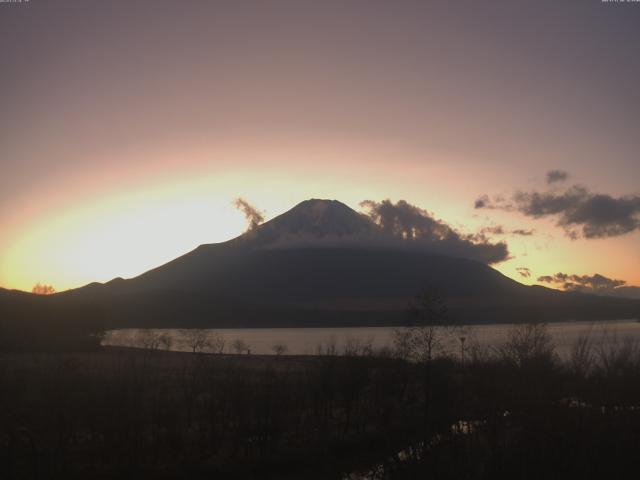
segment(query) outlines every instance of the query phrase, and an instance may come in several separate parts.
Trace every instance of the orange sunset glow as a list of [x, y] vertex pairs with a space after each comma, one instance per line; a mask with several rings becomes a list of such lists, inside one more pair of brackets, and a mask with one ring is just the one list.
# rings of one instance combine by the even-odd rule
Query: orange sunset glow
[[[29, 291], [38, 281], [50, 284], [60, 291], [116, 277], [131, 278], [204, 244], [228, 240], [241, 234], [246, 223], [231, 201], [238, 196], [246, 197], [270, 219], [308, 198], [335, 198], [358, 210], [361, 200], [406, 200], [468, 235], [500, 225], [505, 231], [531, 230], [531, 236], [484, 233], [488, 239], [508, 243], [509, 258], [494, 265], [500, 272], [524, 284], [536, 283], [536, 277], [561, 272], [583, 275], [599, 274], [634, 285], [640, 284], [638, 210], [629, 213], [636, 226], [621, 233], [571, 239], [558, 223], [559, 215], [533, 216], [514, 209], [476, 209], [473, 202], [484, 194], [509, 197], [518, 191], [558, 191], [576, 184], [614, 199], [638, 196], [638, 139], [633, 130], [635, 106], [623, 92], [639, 74], [625, 48], [615, 48], [621, 65], [613, 69], [609, 57], [601, 56], [595, 70], [586, 56], [592, 43], [607, 51], [597, 35], [613, 43], [631, 33], [632, 25], [616, 23], [615, 31], [605, 30], [622, 12], [597, 6], [573, 13], [592, 26], [604, 28], [587, 44], [540, 8], [529, 11], [519, 42], [508, 41], [512, 26], [498, 20], [508, 12], [514, 25], [524, 21], [525, 12], [503, 6], [499, 17], [475, 16], [473, 10], [499, 8], [467, 6], [454, 15], [444, 6], [412, 4], [406, 11], [381, 3], [376, 14], [362, 15], [356, 4], [333, 9], [319, 5], [287, 3], [251, 8], [230, 3], [157, 6], [153, 22], [141, 21], [150, 13], [140, 5], [127, 5], [126, 12], [103, 3], [64, 2], [1, 10], [5, 44], [24, 31], [20, 53], [7, 51], [2, 54], [8, 68], [3, 90], [1, 203], [0, 286]], [[566, 181], [548, 186], [545, 175], [553, 169], [568, 172]], [[454, 38], [448, 31], [453, 25], [470, 27]], [[544, 39], [535, 34], [535, 26], [545, 24]], [[525, 266], [531, 273], [527, 278], [517, 271]], [[539, 76], [541, 66], [553, 74]]]
[[[213, 147], [209, 158], [200, 150], [190, 155], [183, 153], [190, 161], [172, 163], [167, 159], [164, 173], [141, 174], [131, 167], [115, 172], [100, 168], [98, 173], [72, 172], [71, 188], [60, 191], [53, 185], [44, 183], [41, 191], [22, 199], [16, 210], [9, 213], [2, 242], [0, 277], [5, 287], [29, 290], [37, 282], [51, 283], [59, 290], [75, 288], [94, 281], [107, 281], [115, 277], [133, 277], [205, 243], [225, 241], [242, 233], [245, 228], [244, 218], [231, 204], [236, 195], [245, 195], [271, 219], [305, 198], [337, 198], [358, 210], [359, 201], [370, 198], [408, 199], [469, 234], [499, 223], [513, 229], [535, 229], [535, 235], [508, 238], [512, 258], [495, 266], [503, 273], [526, 284], [535, 283], [535, 278], [522, 278], [515, 269], [526, 265], [536, 275], [566, 271], [584, 274], [606, 272], [607, 276], [625, 279], [630, 284], [640, 284], [638, 268], [627, 256], [635, 254], [639, 241], [633, 236], [584, 241], [570, 239], [551, 221], [527, 219], [511, 212], [477, 212], [473, 207], [477, 182], [484, 172], [472, 170], [467, 178], [457, 178], [449, 182], [442, 180], [457, 160], [423, 161], [417, 152], [377, 148], [373, 151], [361, 145], [342, 145], [324, 152], [309, 152], [297, 145], [287, 148], [266, 146], [251, 151], [241, 148], [219, 152]], [[402, 169], [384, 160], [392, 155], [401, 155], [404, 160]], [[234, 167], [254, 158], [262, 159], [252, 168]], [[606, 255], [593, 254], [604, 246], [611, 252]], [[297, 163], [295, 159], [304, 155], [310, 161]], [[538, 174], [539, 183], [544, 183], [543, 175]], [[485, 184], [495, 184], [488, 177]]]

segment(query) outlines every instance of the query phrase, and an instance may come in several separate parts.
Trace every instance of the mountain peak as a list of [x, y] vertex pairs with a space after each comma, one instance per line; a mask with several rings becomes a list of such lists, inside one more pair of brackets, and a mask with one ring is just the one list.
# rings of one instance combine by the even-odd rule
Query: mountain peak
[[281, 216], [293, 216], [304, 217], [306, 220], [315, 222], [338, 221], [344, 222], [350, 219], [360, 223], [362, 215], [358, 213], [343, 203], [337, 200], [321, 199], [310, 199], [301, 202]]
[[242, 237], [258, 240], [260, 244], [271, 244], [283, 241], [290, 243], [299, 240], [305, 241], [356, 236], [369, 235], [378, 231], [377, 227], [368, 217], [355, 211], [340, 201], [324, 199], [310, 199], [301, 202], [288, 211], [261, 225], [256, 229], [247, 233]]

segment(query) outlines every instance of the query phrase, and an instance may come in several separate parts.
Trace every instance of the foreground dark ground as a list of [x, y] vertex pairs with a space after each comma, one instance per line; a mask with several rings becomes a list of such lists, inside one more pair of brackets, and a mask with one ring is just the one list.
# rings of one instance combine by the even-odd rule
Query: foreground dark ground
[[528, 331], [494, 352], [469, 352], [464, 365], [457, 358], [408, 362], [400, 355], [374, 356], [365, 352], [311, 357], [274, 357], [213, 355], [118, 349], [70, 353], [0, 353], [0, 478], [213, 478], [248, 479], [325, 478], [433, 478], [444, 479], [635, 478], [640, 470], [640, 357], [634, 345], [620, 343], [604, 346], [577, 345], [569, 362], [560, 363], [542, 336]]

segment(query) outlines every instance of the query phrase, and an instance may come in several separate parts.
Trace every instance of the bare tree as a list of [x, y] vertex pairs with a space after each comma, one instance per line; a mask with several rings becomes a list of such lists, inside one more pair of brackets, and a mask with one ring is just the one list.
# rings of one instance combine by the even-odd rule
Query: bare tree
[[203, 329], [191, 329], [186, 332], [186, 338], [188, 346], [190, 347], [193, 353], [197, 353], [202, 351], [209, 346], [209, 336], [207, 330]]
[[413, 355], [413, 337], [411, 329], [407, 328], [395, 328], [392, 333], [392, 340], [394, 356], [395, 356], [403, 360], [409, 360]]
[[160, 340], [160, 335], [152, 330], [143, 329], [139, 331], [136, 336], [135, 344], [138, 346], [148, 350], [154, 351], [158, 349], [161, 343]]
[[331, 335], [325, 342], [319, 342], [316, 347], [316, 354], [319, 356], [325, 355], [328, 356], [333, 356], [337, 355], [337, 340], [335, 335]]
[[413, 346], [413, 351], [415, 356], [418, 360], [430, 362], [436, 353], [442, 347], [441, 338], [437, 325], [421, 325], [412, 327], [411, 330]]
[[605, 330], [597, 346], [597, 351], [596, 351], [599, 369], [607, 376], [614, 376], [619, 375], [631, 367], [638, 365], [639, 355], [638, 343], [634, 338], [630, 337], [619, 338], [615, 331], [612, 333]]
[[434, 288], [427, 288], [409, 305], [408, 312], [413, 324], [409, 327], [395, 330], [393, 341], [397, 356], [404, 359], [410, 359], [430, 362], [442, 346], [443, 329], [452, 327], [448, 315], [446, 304], [443, 296], [439, 290]]
[[521, 367], [534, 361], [554, 360], [554, 345], [546, 324], [540, 323], [529, 323], [516, 326], [510, 332], [506, 343], [499, 348], [499, 351], [505, 359], [509, 360]]
[[282, 355], [286, 353], [288, 349], [286, 345], [282, 343], [277, 343], [272, 346], [272, 351], [278, 356]]
[[226, 340], [224, 338], [220, 333], [216, 332], [211, 332], [209, 336], [208, 348], [211, 353], [222, 354], [224, 350], [226, 344]]
[[236, 352], [234, 353], [240, 354], [244, 352], [246, 350], [248, 350], [248, 345], [240, 338], [238, 338], [234, 340], [232, 344], [232, 349]]
[[364, 356], [371, 355], [373, 351], [373, 338], [362, 339], [350, 336], [346, 338], [343, 352], [344, 356]]
[[163, 346], [164, 346], [165, 350], [170, 351], [173, 342], [173, 338], [171, 336], [168, 332], [163, 332], [159, 337], [159, 343]]
[[38, 283], [32, 287], [32, 293], [42, 295], [48, 295], [52, 294], [56, 292], [53, 286]]
[[569, 369], [575, 374], [582, 377], [588, 375], [594, 366], [595, 356], [593, 350], [593, 343], [591, 337], [591, 329], [588, 332], [579, 336], [573, 344], [569, 356]]

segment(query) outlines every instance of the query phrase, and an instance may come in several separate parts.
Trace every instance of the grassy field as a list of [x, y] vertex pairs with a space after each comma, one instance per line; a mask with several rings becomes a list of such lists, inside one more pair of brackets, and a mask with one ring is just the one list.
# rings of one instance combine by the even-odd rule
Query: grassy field
[[559, 363], [543, 329], [520, 329], [498, 350], [470, 353], [464, 365], [458, 359], [409, 357], [398, 352], [389, 355], [327, 355], [310, 357], [200, 354], [114, 348], [86, 352], [0, 353], [0, 478], [227, 478], [233, 479], [354, 478], [631, 478], [640, 465], [640, 356], [635, 345], [593, 346], [584, 342], [577, 344], [569, 363]]

